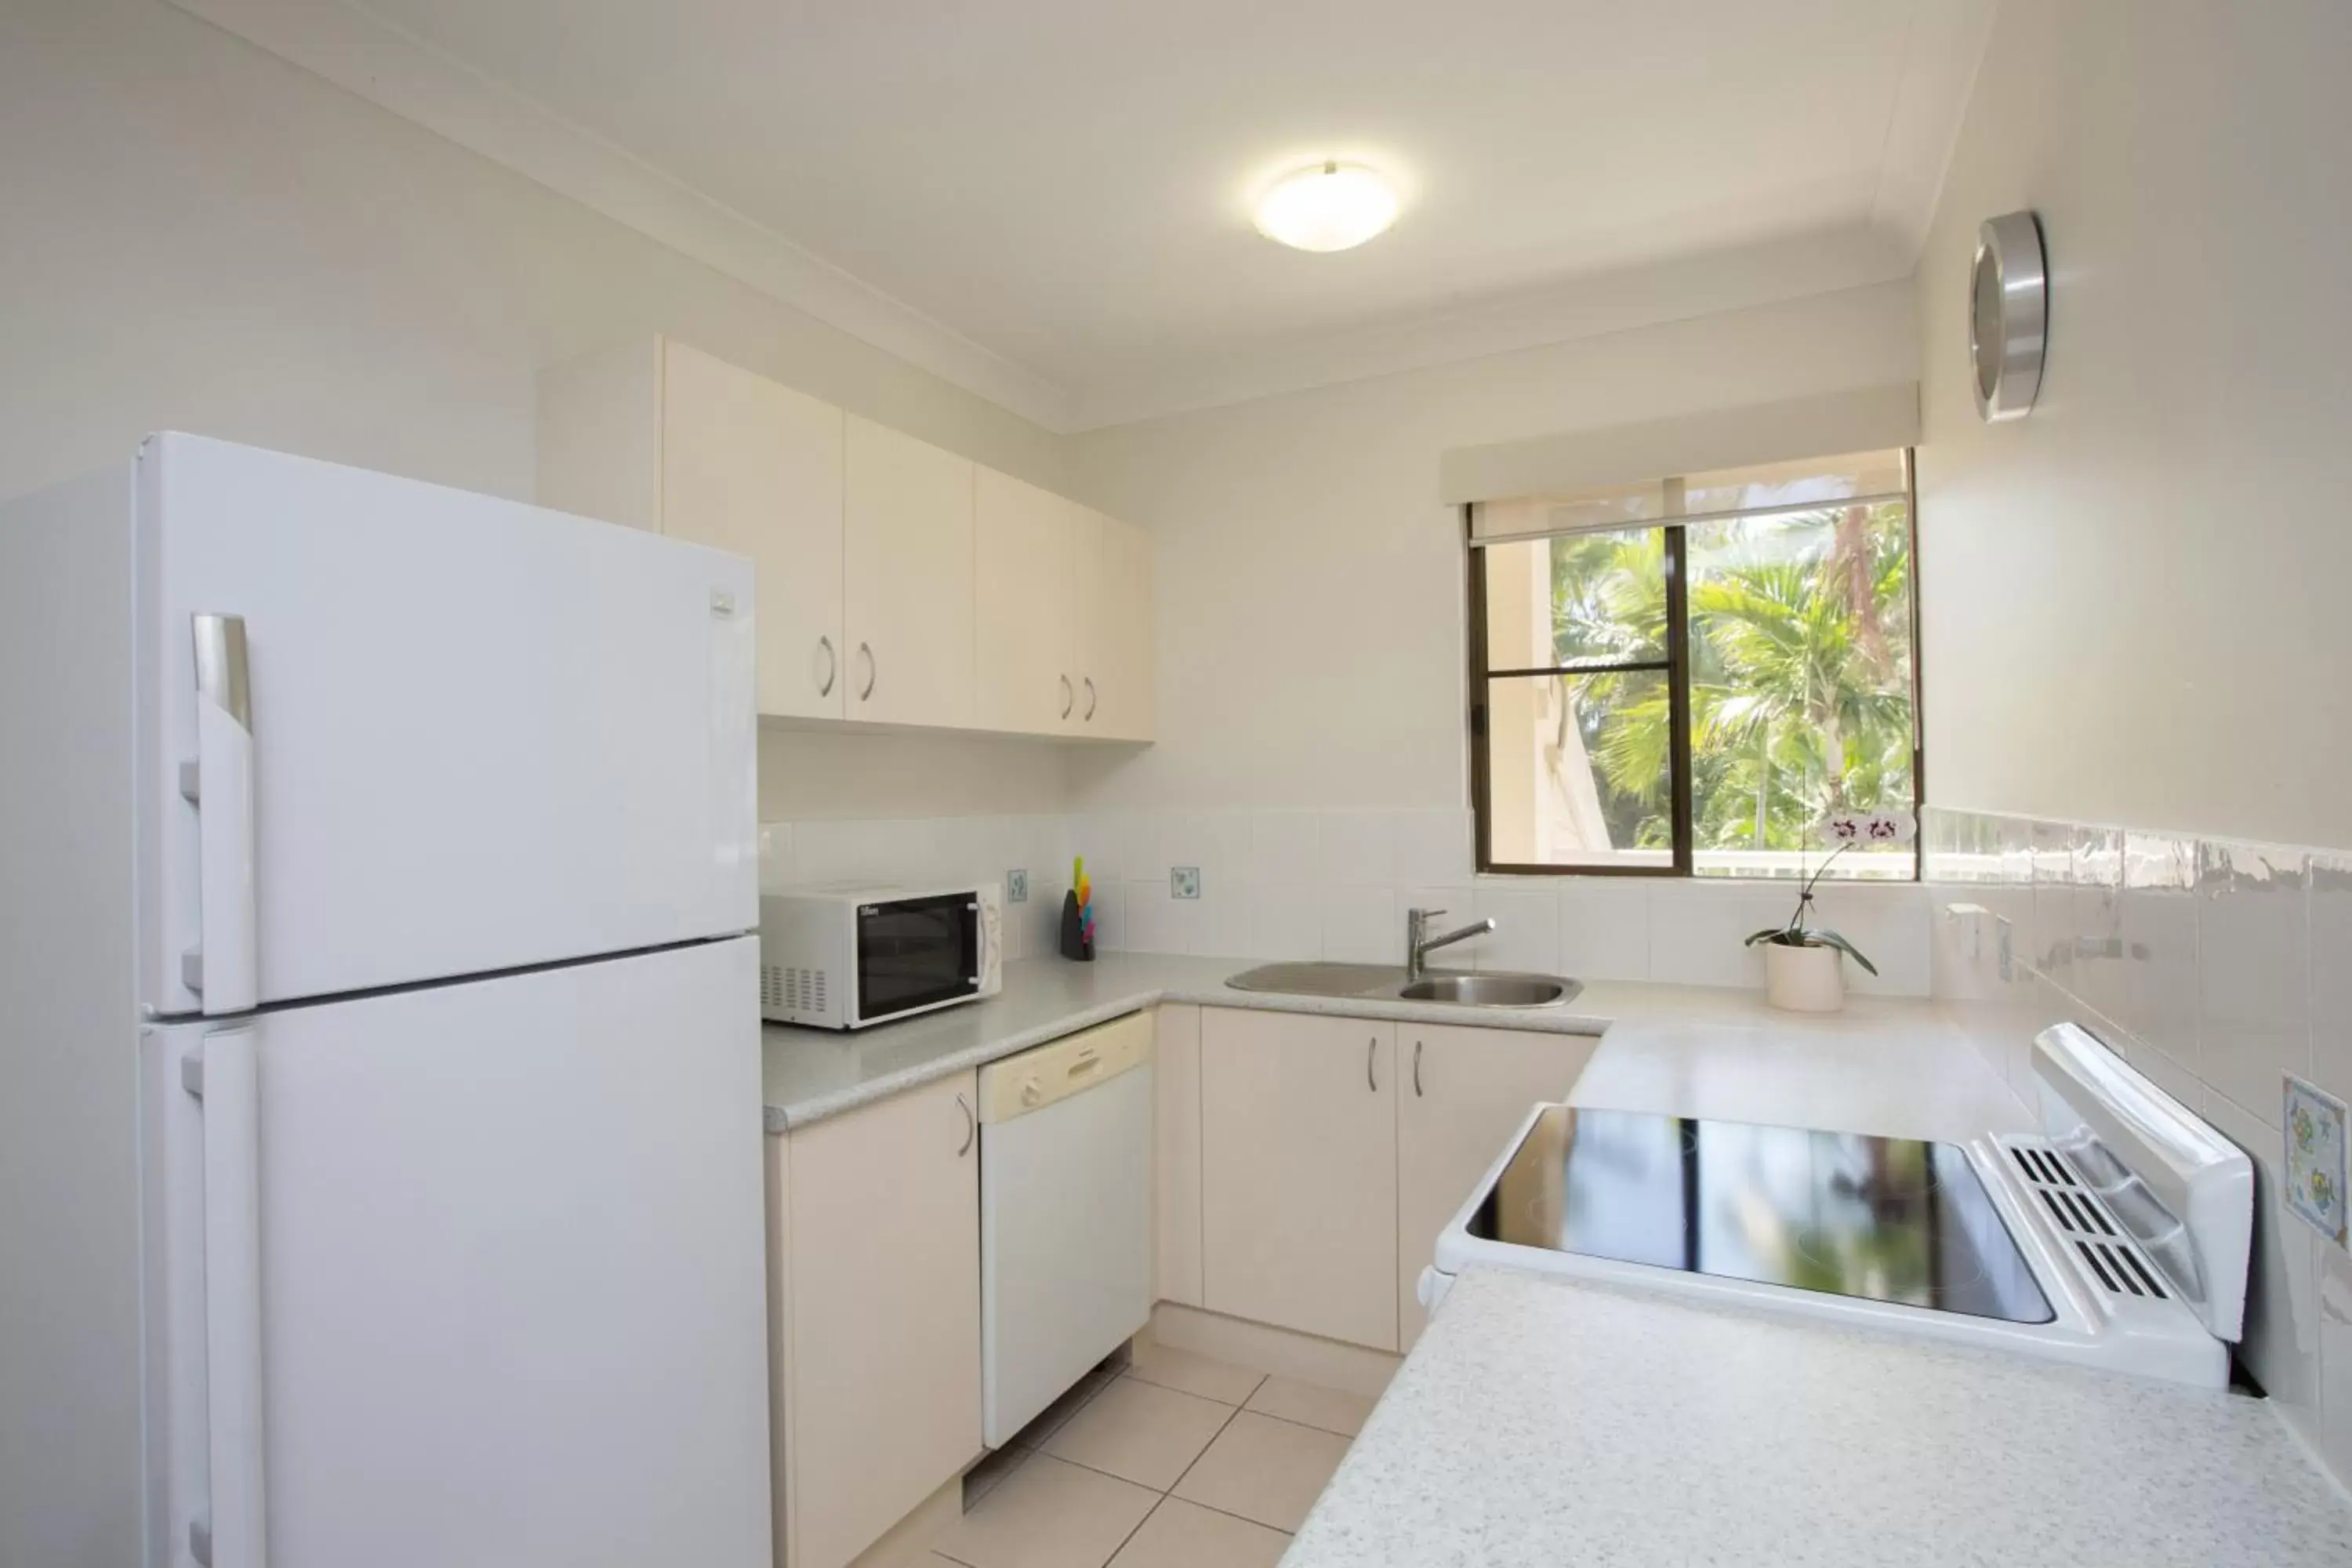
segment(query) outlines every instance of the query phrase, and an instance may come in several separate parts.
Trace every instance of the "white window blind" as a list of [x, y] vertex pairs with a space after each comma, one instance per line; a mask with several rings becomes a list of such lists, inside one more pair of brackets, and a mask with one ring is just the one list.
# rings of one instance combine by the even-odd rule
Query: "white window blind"
[[[1454, 504], [1538, 498], [1562, 519], [1559, 528], [1623, 526], [1668, 515], [1658, 475], [1682, 475], [1701, 496], [1685, 495], [1683, 516], [1756, 509], [1705, 490], [1773, 484], [1773, 470], [1781, 469], [1781, 483], [1824, 470], [1823, 453], [1880, 454], [1916, 446], [1919, 428], [1917, 384], [1905, 383], [1448, 451], [1441, 456], [1442, 500]], [[1853, 479], [1875, 494], [1885, 477], [1857, 468]]]

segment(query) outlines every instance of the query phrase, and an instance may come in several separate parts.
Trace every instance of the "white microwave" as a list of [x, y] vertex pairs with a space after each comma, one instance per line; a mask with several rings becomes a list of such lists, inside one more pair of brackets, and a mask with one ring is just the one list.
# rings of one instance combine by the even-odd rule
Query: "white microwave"
[[1002, 893], [998, 883], [919, 888], [840, 884], [793, 888], [761, 898], [761, 1016], [767, 1020], [838, 1029], [856, 1029], [996, 994], [1002, 984]]

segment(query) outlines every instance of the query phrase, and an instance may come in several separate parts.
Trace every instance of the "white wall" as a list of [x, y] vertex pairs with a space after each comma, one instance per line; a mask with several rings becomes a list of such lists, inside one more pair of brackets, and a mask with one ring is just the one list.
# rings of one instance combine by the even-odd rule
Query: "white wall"
[[[1932, 798], [1943, 805], [2309, 844], [2352, 845], [2352, 528], [2343, 512], [2352, 490], [2352, 300], [2344, 260], [2352, 245], [2352, 100], [2340, 80], [2352, 53], [2352, 8], [2336, 0], [2271, 0], [2251, 8], [2105, 0], [2037, 0], [2001, 7], [1918, 274], [1927, 427], [1919, 460], [1927, 742]], [[1968, 392], [1964, 297], [1974, 234], [1981, 219], [2023, 206], [2041, 213], [2053, 276], [2050, 357], [2039, 406], [2022, 423], [1983, 427]]]
[[1072, 478], [1087, 499], [1152, 531], [1157, 555], [1158, 745], [1137, 757], [1082, 757], [1075, 763], [1083, 799], [1100, 805], [1457, 807], [1466, 804], [1465, 595], [1458, 513], [1437, 500], [1439, 454], [1445, 449], [1903, 380], [1916, 374], [1916, 330], [1908, 285], [1895, 282], [1081, 435], [1072, 439]]
[[[149, 429], [179, 427], [527, 500], [534, 484], [535, 374], [539, 366], [633, 336], [663, 331], [1039, 484], [1062, 484], [1062, 445], [1048, 432], [706, 268], [155, 0], [9, 0], [0, 21], [0, 497], [123, 458]], [[879, 769], [892, 800], [921, 811], [1055, 809], [1064, 798], [1060, 754], [939, 740], [919, 747], [854, 746], [838, 735], [762, 735], [762, 805], [773, 814], [819, 816], [856, 809], [866, 763]]]
[[772, 727], [763, 723], [760, 734], [759, 816], [762, 823], [788, 819], [867, 819], [1036, 813], [1056, 810], [1069, 796], [1068, 749], [1039, 741], [941, 735], [837, 732]]

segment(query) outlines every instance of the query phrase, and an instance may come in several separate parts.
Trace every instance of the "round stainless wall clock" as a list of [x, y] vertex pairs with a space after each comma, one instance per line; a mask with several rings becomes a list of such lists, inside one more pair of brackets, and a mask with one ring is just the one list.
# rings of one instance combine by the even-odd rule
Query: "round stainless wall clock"
[[1977, 407], [1987, 422], [2021, 418], [2032, 407], [2041, 383], [2047, 333], [2048, 280], [2040, 228], [2034, 214], [2021, 210], [1987, 220], [1979, 227], [1971, 280], [1969, 346]]

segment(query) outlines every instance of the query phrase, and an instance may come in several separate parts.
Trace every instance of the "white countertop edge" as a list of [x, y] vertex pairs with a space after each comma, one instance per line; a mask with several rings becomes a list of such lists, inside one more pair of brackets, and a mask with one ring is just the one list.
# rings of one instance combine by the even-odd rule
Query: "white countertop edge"
[[[1394, 1002], [1376, 998], [1328, 997], [1172, 984], [1126, 993], [928, 1060], [898, 1072], [879, 1075], [841, 1089], [763, 1107], [763, 1127], [772, 1135], [803, 1127], [950, 1075], [981, 1066], [1100, 1024], [1167, 1003], [1599, 1037], [1612, 1026], [1613, 1018], [1573, 1012], [1573, 1001], [1553, 1009], [1503, 1010], [1450, 1004]], [[807, 1031], [831, 1039], [833, 1031]]]
[[811, 1124], [906, 1090], [1158, 1005], [1164, 998], [1160, 991], [1146, 990], [1124, 994], [941, 1056], [896, 1073], [884, 1074], [836, 1091], [809, 1097], [783, 1105], [771, 1103], [763, 1107], [764, 1128], [772, 1135]]
[[[1224, 983], [1258, 961], [1234, 957], [1113, 953], [1087, 965], [1043, 957], [1007, 964], [1002, 995], [863, 1031], [840, 1032], [768, 1024], [763, 1026], [763, 1126], [771, 1135], [803, 1127], [1134, 1012], [1170, 1004], [1510, 1031], [1640, 1039], [1651, 1057], [1660, 1029], [1686, 1043], [1690, 1036], [1857, 1042], [1949, 1026], [1927, 999], [1856, 995], [1847, 1014], [1833, 1016], [1774, 1014], [1755, 991], [1652, 983], [1595, 981], [1559, 1006], [1538, 1009], [1501, 1009], [1369, 997], [1333, 997], [1236, 990]], [[1612, 1093], [1636, 1096], [1619, 1104], [1640, 1109], [1672, 1085], [1617, 1081]]]

